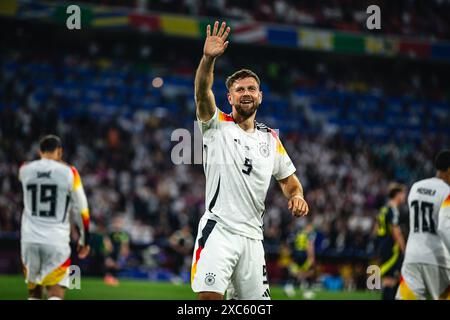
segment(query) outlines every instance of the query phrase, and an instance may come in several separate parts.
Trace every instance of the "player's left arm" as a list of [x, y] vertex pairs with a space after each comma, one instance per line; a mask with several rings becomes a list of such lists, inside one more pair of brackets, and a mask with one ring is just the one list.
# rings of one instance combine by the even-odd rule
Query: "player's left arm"
[[298, 178], [295, 174], [296, 169], [281, 141], [278, 135], [274, 130], [270, 129], [270, 132], [274, 139], [275, 145], [275, 162], [272, 174], [278, 182], [281, 188], [283, 193], [288, 200], [288, 208], [295, 217], [304, 216], [308, 214], [309, 208], [304, 198], [303, 188]]
[[21, 183], [22, 181], [23, 173], [24, 167], [25, 169], [26, 162], [23, 162], [20, 166], [18, 172], [18, 179]]
[[315, 244], [313, 239], [309, 239], [308, 243], [307, 252], [307, 256], [308, 262], [311, 266], [312, 265], [315, 263]]
[[73, 200], [76, 212], [79, 214], [75, 216], [75, 221], [77, 225], [79, 230], [80, 236], [78, 243], [78, 254], [81, 259], [85, 258], [89, 254], [90, 248], [88, 244], [89, 242], [89, 230], [90, 218], [88, 204], [87, 199], [81, 180], [81, 178], [76, 168], [72, 166], [71, 168], [73, 175], [73, 184], [71, 192], [71, 199]]
[[442, 204], [440, 210], [439, 209], [438, 222], [438, 233], [445, 245], [448, 251], [450, 252], [450, 194], [449, 194]]
[[401, 229], [399, 225], [393, 225], [392, 228], [392, 235], [395, 241], [399, 246], [400, 249], [403, 254], [405, 253], [406, 243], [405, 245], [405, 240], [402, 233]]
[[308, 205], [305, 199], [304, 200], [303, 188], [297, 176], [293, 173], [287, 177], [278, 181], [283, 193], [288, 200], [288, 208], [294, 216], [299, 217], [307, 215], [309, 211]]
[[394, 240], [398, 245], [403, 255], [405, 253], [406, 243], [405, 245], [405, 240], [402, 233], [401, 229], [399, 225], [399, 219], [398, 215], [394, 216], [390, 216], [392, 217], [390, 218], [392, 227], [391, 232], [392, 236]]

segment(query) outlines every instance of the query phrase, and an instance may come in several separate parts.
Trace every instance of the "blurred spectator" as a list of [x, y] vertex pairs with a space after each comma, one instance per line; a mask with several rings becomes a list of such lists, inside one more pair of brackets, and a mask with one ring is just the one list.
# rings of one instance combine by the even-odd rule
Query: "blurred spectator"
[[124, 220], [122, 216], [115, 216], [112, 221], [111, 231], [108, 237], [111, 239], [112, 249], [110, 253], [106, 259], [106, 264], [107, 272], [105, 278], [105, 283], [115, 286], [119, 284], [117, 277], [117, 273], [125, 268], [130, 254], [129, 240], [129, 236], [124, 230]]
[[190, 270], [191, 260], [186, 258], [192, 256], [192, 251], [194, 247], [194, 239], [191, 233], [191, 229], [189, 225], [184, 225], [182, 228], [174, 232], [169, 238], [170, 250], [169, 250], [173, 266], [172, 269], [176, 275], [180, 275], [184, 268], [185, 269]]

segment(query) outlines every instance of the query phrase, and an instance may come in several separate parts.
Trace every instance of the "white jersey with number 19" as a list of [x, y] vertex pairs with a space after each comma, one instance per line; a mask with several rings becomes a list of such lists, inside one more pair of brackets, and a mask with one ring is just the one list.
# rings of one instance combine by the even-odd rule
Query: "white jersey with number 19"
[[438, 233], [439, 215], [439, 211], [442, 203], [450, 192], [450, 186], [437, 177], [417, 181], [412, 187], [408, 196], [408, 200], [410, 219], [410, 230], [405, 253], [404, 264], [411, 263], [418, 263], [429, 264], [443, 267], [450, 268], [450, 255]]
[[86, 197], [81, 182], [80, 176], [75, 168], [60, 162], [53, 160], [44, 158], [24, 164], [20, 169], [19, 174], [19, 179], [22, 183], [24, 204], [24, 209], [22, 217], [21, 236], [21, 242], [53, 245], [67, 245], [70, 240], [70, 230], [69, 213], [72, 205], [74, 205], [79, 214], [77, 217], [83, 225], [80, 229], [81, 243], [84, 244], [84, 236], [88, 232], [89, 222], [89, 214]]

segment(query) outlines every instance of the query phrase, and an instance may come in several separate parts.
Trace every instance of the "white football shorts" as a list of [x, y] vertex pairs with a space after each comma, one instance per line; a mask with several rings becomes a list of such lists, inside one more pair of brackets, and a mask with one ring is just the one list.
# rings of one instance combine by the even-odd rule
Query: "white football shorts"
[[405, 300], [423, 300], [427, 298], [427, 294], [433, 299], [450, 299], [450, 269], [430, 264], [416, 263], [403, 264], [401, 271], [401, 280], [397, 292], [396, 299]]
[[71, 251], [69, 244], [60, 246], [49, 245], [45, 244], [21, 242], [21, 256], [24, 270], [25, 280], [29, 289], [33, 289], [36, 285], [47, 286], [60, 285], [64, 287], [68, 287], [69, 281], [69, 268], [71, 263], [70, 259]]
[[197, 237], [193, 255], [191, 274], [191, 284], [192, 288], [195, 293], [204, 292], [215, 292], [224, 295], [226, 292], [227, 299], [252, 300], [270, 300], [270, 294], [266, 270], [263, 244], [261, 240], [252, 239], [239, 235], [230, 232], [218, 222], [212, 219], [202, 218], [199, 224]]

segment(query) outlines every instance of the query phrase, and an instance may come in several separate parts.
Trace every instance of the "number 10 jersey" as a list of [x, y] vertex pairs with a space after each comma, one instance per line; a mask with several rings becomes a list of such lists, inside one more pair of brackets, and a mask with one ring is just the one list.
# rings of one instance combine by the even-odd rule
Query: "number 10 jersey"
[[404, 263], [419, 263], [430, 264], [450, 268], [450, 255], [438, 233], [439, 211], [442, 203], [450, 192], [450, 186], [437, 177], [417, 181], [411, 188], [408, 198], [409, 213], [410, 221], [410, 229], [406, 249]]

